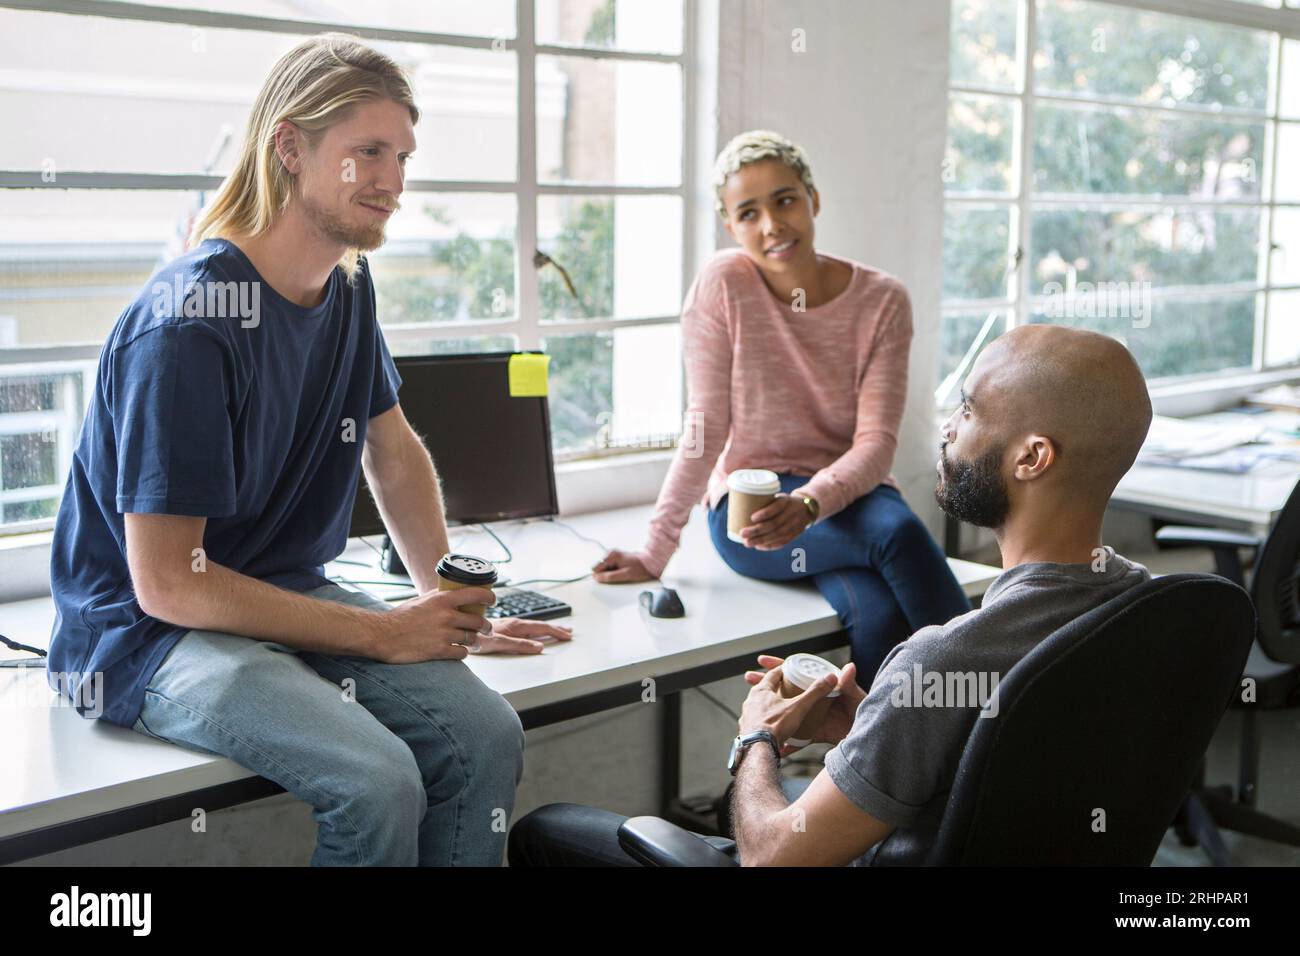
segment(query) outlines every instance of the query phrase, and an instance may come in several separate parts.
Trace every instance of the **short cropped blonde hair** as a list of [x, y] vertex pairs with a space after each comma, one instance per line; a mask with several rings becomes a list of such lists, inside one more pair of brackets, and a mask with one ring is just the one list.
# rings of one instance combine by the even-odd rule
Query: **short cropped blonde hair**
[[741, 133], [730, 140], [718, 155], [713, 170], [713, 181], [716, 209], [723, 220], [728, 216], [722, 196], [723, 190], [729, 177], [745, 166], [769, 159], [776, 159], [796, 171], [810, 195], [815, 188], [808, 157], [802, 148], [778, 133], [768, 130], [755, 129]]

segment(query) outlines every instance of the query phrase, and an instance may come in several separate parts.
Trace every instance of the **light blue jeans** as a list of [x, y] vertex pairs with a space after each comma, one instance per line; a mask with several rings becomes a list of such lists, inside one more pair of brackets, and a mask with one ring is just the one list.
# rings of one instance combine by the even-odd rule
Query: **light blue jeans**
[[[523, 731], [516, 712], [459, 660], [390, 665], [365, 658], [295, 650], [282, 644], [211, 631], [191, 630], [172, 648], [147, 686], [143, 708], [134, 730], [198, 751], [226, 756], [312, 805], [319, 827], [311, 865], [500, 865], [522, 765]], [[387, 603], [331, 584], [307, 593], [312, 597], [387, 611]]]

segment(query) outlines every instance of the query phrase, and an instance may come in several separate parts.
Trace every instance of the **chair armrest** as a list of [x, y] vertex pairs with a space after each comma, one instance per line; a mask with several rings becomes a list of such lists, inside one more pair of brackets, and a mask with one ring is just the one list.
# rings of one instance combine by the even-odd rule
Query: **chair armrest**
[[1204, 547], [1213, 549], [1217, 547], [1250, 548], [1259, 548], [1262, 542], [1258, 536], [1252, 534], [1211, 528], [1169, 525], [1161, 528], [1155, 533], [1155, 540], [1158, 547], [1164, 549], [1195, 547]]
[[627, 819], [618, 830], [619, 844], [626, 852], [644, 866], [665, 867], [724, 867], [737, 865], [733, 858], [719, 850], [697, 835], [663, 819], [651, 816], [641, 816]]
[[1158, 529], [1155, 534], [1155, 541], [1158, 548], [1163, 550], [1168, 549], [1196, 547], [1207, 548], [1212, 552], [1215, 564], [1215, 573], [1241, 586], [1245, 587], [1245, 574], [1238, 550], [1244, 548], [1258, 549], [1263, 541], [1257, 536], [1246, 533], [1209, 528], [1170, 525]]

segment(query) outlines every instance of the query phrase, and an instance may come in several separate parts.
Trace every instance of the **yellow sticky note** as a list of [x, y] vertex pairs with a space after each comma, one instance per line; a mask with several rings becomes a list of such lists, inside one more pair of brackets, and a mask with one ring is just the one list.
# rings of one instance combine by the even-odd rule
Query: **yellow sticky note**
[[512, 354], [509, 359], [508, 368], [509, 391], [510, 397], [545, 397], [548, 393], [548, 367], [551, 356], [544, 354]]

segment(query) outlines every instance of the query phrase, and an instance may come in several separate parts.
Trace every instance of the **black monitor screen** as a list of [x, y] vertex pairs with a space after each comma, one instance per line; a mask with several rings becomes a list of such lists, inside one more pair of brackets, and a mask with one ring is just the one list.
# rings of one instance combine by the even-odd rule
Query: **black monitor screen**
[[[403, 383], [399, 393], [402, 410], [416, 432], [425, 440], [441, 480], [448, 524], [462, 524], [558, 514], [547, 398], [511, 396], [508, 373], [511, 352], [394, 358]], [[380, 534], [386, 530], [363, 478], [358, 491], [350, 529], [353, 536]]]

